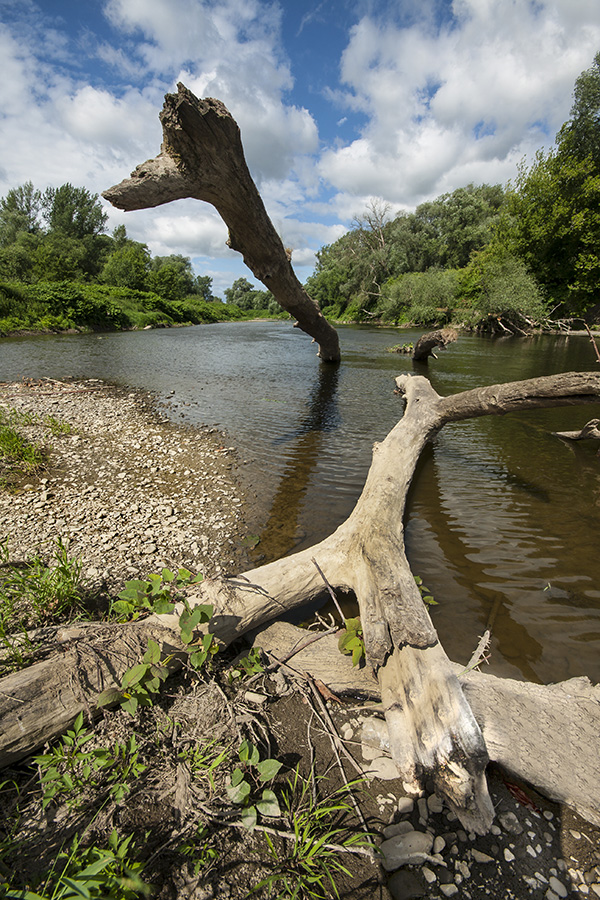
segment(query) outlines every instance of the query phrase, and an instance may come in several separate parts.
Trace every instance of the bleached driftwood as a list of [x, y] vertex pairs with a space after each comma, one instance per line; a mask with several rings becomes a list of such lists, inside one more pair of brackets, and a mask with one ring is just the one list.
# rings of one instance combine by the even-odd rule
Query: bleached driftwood
[[[365, 486], [352, 515], [330, 536], [312, 548], [249, 571], [237, 577], [208, 580], [197, 587], [193, 602], [214, 604], [215, 613], [210, 629], [225, 643], [323, 594], [323, 583], [313, 557], [334, 589], [355, 592], [360, 609], [368, 661], [377, 674], [388, 726], [393, 756], [405, 785], [416, 789], [430, 777], [468, 828], [484, 833], [493, 816], [484, 774], [488, 756], [483, 736], [455, 673], [440, 644], [405, 557], [403, 519], [406, 496], [418, 458], [425, 444], [447, 423], [469, 418], [546, 407], [597, 402], [600, 396], [600, 374], [571, 373], [476, 389], [444, 398], [437, 394], [425, 377], [404, 375], [396, 379], [397, 389], [407, 399], [403, 417], [381, 444], [376, 444]], [[0, 763], [6, 760], [5, 746], [22, 755], [33, 747], [24, 727], [27, 704], [50, 705], [56, 702], [56, 688], [49, 695], [33, 666], [31, 673], [0, 682]], [[75, 714], [86, 705], [78, 692], [89, 678], [88, 704], [93, 705], [94, 690], [110, 686], [110, 672], [98, 680], [95, 656], [103, 650], [96, 647], [85, 670], [81, 654], [62, 672], [61, 684], [70, 686], [72, 700], [62, 691], [60, 701]], [[146, 626], [163, 626], [163, 640], [175, 641], [177, 617], [162, 615], [147, 621]], [[25, 685], [27, 679], [36, 679], [37, 698]]]
[[163, 129], [163, 141], [158, 156], [137, 166], [129, 178], [105, 191], [102, 195], [116, 207], [127, 211], [153, 207], [187, 197], [208, 202], [216, 208], [229, 229], [229, 246], [243, 254], [244, 261], [254, 274], [272, 293], [279, 304], [297, 319], [297, 325], [319, 344], [319, 355], [324, 361], [337, 362], [340, 358], [338, 334], [323, 316], [295, 276], [288, 254], [268, 215], [246, 164], [239, 128], [224, 104], [215, 98], [199, 99], [182, 84], [178, 84], [178, 94], [166, 94], [160, 118]]
[[[592, 685], [586, 677], [573, 678], [557, 684], [541, 685], [494, 676], [453, 664], [454, 670], [483, 734], [490, 759], [498, 763], [509, 773], [531, 784], [550, 799], [566, 804], [587, 820], [600, 827], [600, 780], [597, 775], [597, 748], [600, 731], [600, 685]], [[289, 666], [325, 683], [336, 694], [359, 696], [372, 700], [380, 700], [379, 684], [368, 667], [354, 668], [349, 657], [338, 658], [336, 635], [327, 635], [289, 658]], [[276, 622], [253, 635], [253, 644], [280, 658], [285, 657], [306, 641], [306, 631], [284, 622]], [[362, 715], [370, 714], [366, 707]]]
[[455, 329], [451, 328], [444, 328], [439, 330], [422, 335], [415, 346], [413, 353], [413, 359], [416, 361], [427, 361], [430, 355], [436, 358], [434, 351], [436, 348], [443, 349], [449, 344], [457, 340], [457, 333]]

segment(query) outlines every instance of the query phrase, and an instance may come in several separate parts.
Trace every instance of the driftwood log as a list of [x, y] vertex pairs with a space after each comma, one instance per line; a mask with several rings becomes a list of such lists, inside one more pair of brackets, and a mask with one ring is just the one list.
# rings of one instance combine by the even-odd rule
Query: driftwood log
[[419, 339], [413, 351], [412, 358], [416, 361], [420, 361], [427, 362], [430, 355], [436, 358], [434, 350], [438, 348], [443, 350], [448, 344], [457, 340], [457, 333], [455, 329], [451, 328], [444, 328], [422, 335]]
[[178, 94], [166, 94], [160, 118], [163, 129], [163, 140], [159, 155], [139, 165], [129, 178], [104, 192], [103, 196], [116, 207], [127, 211], [153, 207], [188, 197], [208, 202], [216, 208], [229, 229], [228, 245], [241, 253], [247, 266], [268, 289], [282, 307], [297, 319], [297, 326], [311, 336], [319, 345], [319, 356], [326, 362], [338, 362], [340, 358], [338, 335], [300, 284], [292, 268], [290, 258], [268, 215], [245, 160], [239, 127], [222, 102], [213, 98], [199, 99], [182, 84], [178, 84]]
[[556, 436], [566, 440], [575, 441], [586, 440], [590, 439], [593, 440], [600, 441], [600, 419], [595, 419], [588, 421], [579, 431], [553, 432]]
[[[509, 773], [533, 785], [548, 798], [568, 805], [589, 821], [600, 826], [600, 780], [597, 776], [597, 746], [600, 733], [600, 685], [592, 685], [585, 676], [546, 686], [492, 676], [476, 670], [454, 665], [454, 670], [482, 732], [490, 758]], [[281, 659], [293, 653], [287, 664], [299, 673], [306, 673], [322, 682], [339, 695], [360, 695], [371, 700], [381, 700], [378, 682], [368, 667], [354, 668], [349, 657], [339, 658], [336, 635], [327, 635], [294, 653], [306, 643], [307, 631], [285, 622], [276, 622], [254, 635], [252, 644]], [[364, 707], [363, 716], [369, 715], [369, 709]], [[379, 714], [375, 706], [370, 713]]]
[[[468, 829], [484, 833], [494, 818], [484, 773], [489, 756], [482, 732], [451, 662], [442, 649], [407, 562], [404, 548], [403, 515], [407, 492], [423, 446], [448, 422], [537, 408], [598, 402], [600, 398], [600, 373], [570, 373], [481, 388], [441, 398], [425, 377], [404, 375], [396, 379], [397, 388], [407, 401], [403, 417], [382, 443], [374, 445], [373, 461], [362, 493], [352, 514], [334, 533], [314, 547], [232, 578], [211, 579], [199, 585], [191, 602], [212, 603], [216, 609], [210, 629], [226, 644], [296, 607], [315, 599], [323, 593], [323, 582], [314, 559], [334, 589], [352, 591], [358, 599], [368, 660], [376, 673], [390, 735], [391, 752], [406, 787], [415, 790], [429, 777]], [[0, 681], [0, 765], [26, 754], [35, 746], [60, 732], [67, 718], [94, 704], [98, 691], [115, 684], [131, 662], [127, 636], [139, 643], [139, 627], [152, 628], [155, 639], [171, 647], [177, 646], [177, 616], [160, 615], [118, 631], [121, 643], [118, 654], [112, 655], [107, 631], [82, 653], [77, 641], [64, 643], [63, 655]], [[59, 728], [51, 717], [59, 705], [64, 709]], [[36, 725], [43, 720], [48, 724], [45, 731]]]

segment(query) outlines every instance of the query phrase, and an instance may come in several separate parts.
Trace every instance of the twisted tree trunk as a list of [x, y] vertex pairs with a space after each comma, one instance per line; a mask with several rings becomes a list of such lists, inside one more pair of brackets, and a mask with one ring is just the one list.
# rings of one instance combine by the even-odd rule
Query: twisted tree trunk
[[[352, 515], [330, 536], [312, 548], [249, 571], [237, 577], [212, 579], [199, 585], [191, 603], [212, 603], [216, 609], [210, 628], [225, 644], [323, 593], [323, 582], [314, 559], [334, 588], [355, 593], [360, 608], [367, 658], [377, 675], [390, 734], [391, 751], [405, 785], [416, 790], [430, 777], [468, 829], [485, 833], [494, 817], [484, 774], [488, 756], [484, 739], [451, 663], [440, 644], [405, 557], [403, 525], [404, 504], [416, 464], [424, 445], [447, 423], [469, 418], [546, 407], [596, 402], [600, 400], [600, 374], [571, 373], [476, 389], [444, 398], [437, 394], [425, 377], [404, 375], [396, 379], [397, 389], [407, 399], [404, 416], [382, 443], [376, 444], [365, 486]], [[102, 646], [74, 660], [68, 651], [56, 663], [56, 673], [62, 663], [59, 698], [56, 683], [47, 693], [44, 674], [35, 674], [38, 667], [0, 681], [0, 764], [32, 750], [26, 723], [35, 720], [37, 708], [60, 703], [74, 717], [86, 702], [92, 707], [98, 691], [117, 681], [123, 664], [101, 665], [96, 657], [111, 653], [104, 633]], [[177, 616], [162, 615], [146, 620], [142, 627], [159, 627], [155, 638], [176, 645]], [[49, 722], [46, 739], [56, 733]], [[43, 739], [39, 729], [34, 732], [37, 743]], [[139, 627], [134, 622], [129, 631], [134, 635]]]
[[222, 102], [213, 98], [199, 99], [180, 82], [177, 94], [166, 94], [160, 118], [163, 128], [163, 142], [158, 156], [137, 166], [129, 178], [104, 192], [103, 196], [119, 209], [128, 210], [148, 208], [189, 197], [209, 202], [216, 208], [229, 229], [229, 247], [242, 253], [244, 261], [254, 274], [271, 292], [281, 306], [297, 319], [297, 325], [319, 344], [319, 355], [324, 361], [338, 362], [340, 358], [338, 335], [300, 284], [292, 268], [289, 256], [269, 217], [246, 164], [239, 127]]

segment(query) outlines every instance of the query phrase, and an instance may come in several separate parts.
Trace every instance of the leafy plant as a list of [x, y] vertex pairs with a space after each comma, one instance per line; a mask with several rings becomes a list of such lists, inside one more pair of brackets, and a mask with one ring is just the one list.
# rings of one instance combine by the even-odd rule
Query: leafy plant
[[278, 773], [282, 765], [279, 761], [269, 758], [261, 761], [258, 749], [250, 742], [246, 740], [240, 745], [239, 752], [240, 766], [236, 767], [231, 776], [231, 781], [226, 790], [228, 796], [232, 803], [241, 807], [241, 820], [244, 826], [250, 830], [256, 827], [259, 812], [262, 816], [271, 817], [276, 817], [280, 815], [279, 803], [274, 792], [268, 788], [263, 789], [259, 800], [255, 799], [257, 786], [271, 781]]
[[0, 885], [9, 889], [2, 896], [11, 900], [74, 900], [81, 897], [90, 900], [135, 900], [150, 893], [150, 886], [144, 882], [141, 876], [143, 864], [132, 858], [135, 847], [132, 835], [120, 840], [117, 831], [113, 830], [108, 840], [108, 848], [93, 847], [82, 849], [80, 837], [75, 837], [69, 851], [61, 851], [37, 892], [8, 885]]
[[351, 655], [353, 666], [359, 665], [366, 656], [362, 626], [360, 617], [344, 619], [345, 626], [345, 630], [340, 636], [338, 642], [338, 647], [341, 653], [345, 655]]
[[141, 662], [128, 669], [123, 675], [120, 688], [109, 688], [105, 690], [98, 696], [97, 705], [101, 707], [119, 702], [122, 708], [134, 716], [139, 706], [152, 706], [154, 702], [153, 695], [159, 692], [161, 684], [168, 676], [168, 671], [166, 664], [171, 657], [161, 661], [161, 655], [160, 646], [151, 638], [148, 643], [148, 647]]
[[147, 768], [138, 761], [138, 748], [134, 734], [124, 743], [118, 743], [112, 748], [91, 749], [86, 746], [95, 735], [83, 728], [83, 712], [77, 716], [73, 726], [47, 754], [36, 756], [32, 759], [39, 766], [43, 793], [42, 806], [43, 810], [54, 800], [66, 795], [70, 805], [77, 805], [81, 800], [84, 789], [88, 786], [99, 788], [98, 773], [103, 770], [105, 782], [113, 799], [118, 802], [131, 790], [127, 780], [138, 777]]
[[342, 852], [360, 847], [374, 848], [370, 836], [357, 831], [345, 823], [353, 808], [343, 796], [357, 783], [350, 784], [319, 800], [315, 798], [316, 789], [312, 779], [304, 779], [296, 768], [294, 775], [288, 778], [282, 794], [282, 815], [289, 831], [282, 834], [284, 847], [276, 846], [269, 834], [265, 835], [270, 854], [275, 861], [275, 871], [254, 887], [254, 893], [265, 887], [278, 890], [277, 897], [298, 900], [302, 898], [325, 898], [333, 893], [335, 897], [340, 897], [335, 878], [342, 873], [351, 878], [351, 874], [342, 861]]
[[124, 589], [118, 594], [118, 600], [113, 602], [110, 613], [119, 622], [136, 620], [143, 614], [151, 612], [160, 614], [173, 612], [175, 601], [180, 599], [179, 593], [186, 587], [201, 582], [204, 577], [200, 574], [194, 575], [187, 569], [181, 568], [175, 573], [164, 567], [161, 574], [150, 574], [147, 580], [134, 579], [127, 582]]
[[51, 415], [47, 415], [43, 420], [43, 424], [47, 427], [55, 437], [62, 434], [70, 434], [72, 431], [72, 427], [70, 423], [62, 421]]
[[215, 791], [214, 773], [219, 766], [228, 758], [228, 753], [227, 749], [219, 748], [215, 739], [205, 744], [188, 747], [180, 751], [178, 758], [187, 764], [192, 775], [198, 777], [207, 777], [210, 783], [211, 789]]
[[37, 555], [24, 565], [11, 564], [7, 540], [0, 544], [0, 564], [3, 571], [0, 575], [0, 644], [7, 652], [8, 657], [5, 663], [10, 669], [20, 668], [27, 664], [32, 644], [26, 632], [29, 628], [63, 620], [67, 615], [81, 611], [81, 561], [69, 557], [67, 549], [59, 537], [49, 564]]
[[219, 858], [219, 852], [210, 842], [210, 836], [207, 828], [203, 823], [199, 823], [195, 828], [194, 832], [180, 845], [179, 850], [183, 855], [194, 858], [193, 872], [196, 877], [202, 870], [206, 873]]
[[259, 647], [252, 647], [245, 656], [240, 657], [235, 666], [232, 667], [229, 674], [229, 681], [239, 680], [259, 674], [264, 671], [264, 666], [262, 660], [262, 653]]
[[189, 653], [189, 662], [194, 668], [198, 669], [202, 667], [208, 659], [212, 658], [219, 650], [213, 634], [208, 633], [193, 639], [198, 626], [209, 622], [214, 612], [214, 607], [210, 604], [200, 604], [192, 608], [184, 597], [184, 609], [179, 620], [180, 634], [182, 642], [187, 645]]
[[422, 579], [418, 576], [414, 576], [416, 584], [419, 588], [421, 595], [423, 601], [426, 605], [431, 606], [439, 605], [432, 595], [427, 587], [423, 584]]

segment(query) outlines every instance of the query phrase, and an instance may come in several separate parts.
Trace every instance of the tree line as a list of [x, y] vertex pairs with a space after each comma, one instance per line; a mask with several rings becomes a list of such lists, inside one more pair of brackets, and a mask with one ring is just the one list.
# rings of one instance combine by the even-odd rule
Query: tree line
[[41, 191], [28, 181], [0, 199], [0, 335], [26, 329], [55, 331], [86, 328], [122, 328], [218, 321], [258, 314], [262, 311], [281, 312], [269, 292], [256, 290], [246, 279], [238, 279], [225, 293], [227, 302], [223, 305], [213, 293], [211, 276], [194, 274], [190, 258], [180, 255], [152, 256], [146, 244], [129, 239], [124, 225], [117, 225], [110, 236], [106, 231], [107, 216], [97, 195], [69, 183]]
[[553, 150], [540, 150], [529, 168], [523, 163], [514, 182], [506, 186], [470, 184], [417, 207], [415, 211], [390, 217], [389, 205], [374, 200], [348, 233], [318, 252], [316, 268], [306, 287], [328, 317], [349, 321], [381, 321], [396, 324], [441, 325], [451, 323], [470, 327], [516, 330], [551, 319], [598, 318], [600, 310], [600, 52], [576, 81], [570, 118], [558, 132]]
[[[600, 308], [600, 53], [576, 81], [570, 117], [560, 130], [551, 151], [540, 150], [531, 165], [522, 164], [514, 182], [507, 185], [468, 185], [392, 217], [388, 204], [374, 200], [345, 235], [318, 251], [314, 274], [306, 282], [307, 291], [328, 318], [344, 321], [372, 321], [429, 326], [449, 324], [516, 332], [551, 320], [598, 319]], [[130, 239], [123, 224], [106, 234], [107, 216], [96, 194], [70, 184], [39, 191], [30, 181], [0, 198], [0, 334], [24, 328], [114, 327], [118, 328], [217, 320], [282, 313], [272, 295], [240, 277], [224, 292], [226, 303], [214, 304], [211, 276], [194, 274], [190, 259], [181, 255], [152, 256], [145, 244]]]

